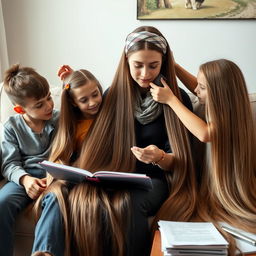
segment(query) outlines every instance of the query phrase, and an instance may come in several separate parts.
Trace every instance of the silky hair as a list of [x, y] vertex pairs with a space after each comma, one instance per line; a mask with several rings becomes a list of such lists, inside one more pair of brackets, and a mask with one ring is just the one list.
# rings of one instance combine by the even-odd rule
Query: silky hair
[[72, 89], [78, 88], [85, 85], [90, 82], [95, 82], [101, 94], [102, 94], [102, 88], [100, 84], [93, 74], [86, 70], [82, 69], [80, 70], [74, 71], [64, 80], [63, 84], [63, 88], [61, 96], [61, 103], [60, 114], [57, 133], [54, 139], [50, 156], [49, 160], [54, 162], [56, 161], [60, 161], [65, 164], [69, 165], [71, 157], [75, 150], [75, 139], [76, 129], [78, 121], [82, 119], [82, 114], [78, 107], [74, 106], [73, 93]]
[[119, 191], [114, 189], [113, 191], [103, 187], [99, 184], [96, 185], [86, 181], [75, 186], [71, 191], [68, 198], [70, 209], [70, 231], [72, 235], [69, 240], [70, 244], [68, 247], [70, 251], [67, 255], [71, 256], [74, 255], [79, 256], [88, 255], [97, 256], [110, 255], [123, 256], [127, 247], [126, 240], [127, 242], [126, 231], [130, 222], [129, 207], [129, 195], [123, 190]]
[[[130, 149], [136, 144], [134, 126], [134, 110], [133, 103], [135, 91], [135, 83], [132, 78], [129, 69], [128, 58], [134, 52], [147, 49], [156, 51], [161, 53], [163, 57], [163, 61], [160, 72], [166, 77], [167, 84], [171, 85], [174, 93], [181, 100], [180, 92], [177, 84], [174, 66], [174, 60], [167, 42], [166, 54], [153, 43], [141, 40], [128, 49], [127, 57], [124, 50], [114, 78], [114, 79], [104, 100], [102, 110], [95, 121], [84, 142], [82, 150], [81, 156], [78, 162], [79, 167], [95, 171], [103, 169], [115, 171], [134, 172], [136, 160]], [[175, 157], [175, 163], [173, 169], [166, 172], [170, 187], [170, 196], [159, 211], [157, 218], [165, 219], [186, 220], [193, 214], [196, 202], [196, 184], [188, 132], [171, 109], [167, 106], [163, 105], [165, 119], [167, 132], [170, 144]], [[155, 27], [144, 26], [138, 28], [132, 32], [147, 31], [163, 36]]]
[[[256, 180], [256, 157], [255, 159], [256, 145], [255, 124], [254, 122], [246, 85], [244, 77], [241, 71], [237, 65], [231, 61], [222, 59], [205, 63], [199, 67], [206, 79], [208, 97], [206, 103], [206, 114], [210, 124], [211, 152], [211, 162], [210, 167], [204, 172], [202, 181], [198, 212], [201, 218], [205, 221], [211, 221], [216, 223], [220, 221], [224, 221], [238, 228], [255, 233], [256, 227], [256, 192], [255, 188]], [[232, 247], [231, 255], [235, 254], [234, 251], [234, 240], [229, 236], [226, 237], [231, 243]]]
[[[61, 106], [57, 132], [53, 141], [49, 161], [62, 163], [68, 165], [72, 165], [71, 159], [73, 154], [76, 150], [76, 141], [74, 140], [77, 128], [78, 121], [82, 119], [82, 112], [74, 104], [72, 89], [84, 86], [90, 82], [95, 82], [101, 94], [102, 94], [102, 88], [98, 80], [94, 76], [93, 74], [86, 70], [82, 69], [81, 70], [73, 71], [63, 82], [63, 88], [61, 96]], [[71, 235], [70, 230], [72, 230], [72, 224], [70, 221], [70, 205], [68, 198], [69, 190], [65, 181], [54, 181], [52, 176], [48, 174], [47, 179], [48, 188], [40, 196], [37, 200], [34, 207], [34, 211], [37, 219], [39, 218], [41, 210], [40, 204], [43, 197], [48, 193], [53, 193], [56, 197], [58, 201], [63, 218], [65, 233], [65, 256], [73, 255], [70, 251], [71, 241]]]
[[46, 79], [35, 71], [33, 68], [27, 67], [22, 67], [21, 68], [19, 64], [15, 64], [5, 71], [4, 80], [4, 89], [13, 104], [17, 104], [22, 106], [26, 106], [26, 98], [32, 98], [38, 100], [47, 96], [49, 92], [49, 85]]

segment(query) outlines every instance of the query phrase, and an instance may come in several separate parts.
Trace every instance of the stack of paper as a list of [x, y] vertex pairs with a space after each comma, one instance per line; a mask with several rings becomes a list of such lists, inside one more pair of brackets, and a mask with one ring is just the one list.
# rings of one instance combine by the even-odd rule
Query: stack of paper
[[162, 250], [165, 256], [181, 256], [185, 255], [208, 256], [216, 255], [221, 256], [228, 255], [228, 243], [221, 234], [215, 227], [212, 223], [206, 222], [182, 222], [162, 221], [158, 222], [161, 235], [162, 246]]

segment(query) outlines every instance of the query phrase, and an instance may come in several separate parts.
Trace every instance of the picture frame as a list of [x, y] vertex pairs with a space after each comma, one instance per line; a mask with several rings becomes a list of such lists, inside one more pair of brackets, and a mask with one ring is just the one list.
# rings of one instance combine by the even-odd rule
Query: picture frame
[[256, 19], [256, 0], [137, 0], [137, 20], [168, 20], [175, 19], [173, 20], [184, 19], [194, 19], [198, 20], [203, 19], [223, 19]]

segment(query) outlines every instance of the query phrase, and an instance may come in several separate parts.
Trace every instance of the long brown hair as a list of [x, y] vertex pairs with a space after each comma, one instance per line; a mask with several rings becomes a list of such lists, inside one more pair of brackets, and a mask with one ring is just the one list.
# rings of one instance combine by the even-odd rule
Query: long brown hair
[[256, 160], [255, 156], [256, 148], [256, 140], [255, 125], [253, 118], [245, 80], [241, 71], [236, 64], [228, 60], [222, 59], [201, 64], [200, 70], [206, 77], [208, 98], [206, 102], [206, 115], [210, 123], [211, 151], [211, 166], [204, 172], [199, 203], [199, 215], [203, 220], [216, 222], [220, 221], [224, 221], [236, 227], [255, 233], [256, 227], [256, 192], [255, 188], [256, 180]]
[[129, 199], [128, 194], [123, 190], [119, 191], [113, 190], [112, 191], [99, 185], [92, 184], [88, 182], [84, 182], [75, 186], [71, 191], [68, 198], [70, 209], [70, 232], [71, 236], [69, 240], [70, 244], [65, 247], [70, 249], [70, 253], [65, 255], [75, 255], [79, 256], [88, 255], [96, 256], [107, 255], [112, 255], [121, 256], [125, 255], [126, 243], [126, 238], [125, 231], [128, 227], [130, 218], [128, 208], [129, 210]]
[[[123, 52], [118, 68], [103, 105], [102, 110], [94, 124], [94, 129], [90, 130], [90, 134], [86, 139], [82, 151], [79, 166], [94, 171], [104, 168], [109, 170], [135, 172], [135, 158], [131, 152], [130, 148], [136, 144], [135, 138], [134, 123], [133, 102], [135, 91], [135, 87], [134, 82], [130, 74], [127, 58], [132, 52], [147, 49], [158, 51], [163, 55], [163, 60], [161, 72], [166, 78], [167, 83], [172, 86], [172, 89], [177, 97], [181, 99], [180, 91], [177, 85], [174, 66], [174, 60], [168, 44], [166, 53], [164, 55], [162, 50], [152, 43], [143, 41], [139, 41], [128, 50], [127, 55]], [[170, 185], [171, 193], [170, 197], [159, 211], [158, 218], [167, 219], [188, 219], [193, 212], [195, 207], [196, 197], [195, 173], [194, 172], [188, 133], [172, 110], [166, 106], [163, 105], [167, 132], [170, 144], [175, 156], [175, 164], [172, 173], [167, 171], [167, 177]], [[134, 32], [147, 31], [163, 36], [156, 28], [147, 26], [137, 28]]]
[[60, 161], [65, 164], [70, 164], [71, 157], [75, 150], [76, 143], [74, 139], [76, 133], [76, 129], [78, 121], [82, 119], [82, 114], [78, 107], [77, 107], [72, 103], [74, 102], [73, 97], [72, 89], [80, 87], [85, 85], [89, 82], [92, 81], [96, 83], [102, 95], [102, 88], [100, 84], [93, 74], [87, 70], [81, 69], [80, 70], [74, 71], [64, 80], [63, 86], [63, 90], [61, 96], [61, 103], [60, 114], [57, 133], [54, 139], [50, 156], [49, 160], [54, 162], [56, 161]]
[[[77, 128], [77, 122], [83, 118], [80, 109], [73, 104], [73, 94], [72, 89], [83, 86], [92, 81], [96, 83], [102, 95], [102, 88], [100, 84], [93, 74], [87, 70], [81, 68], [80, 70], [74, 71], [67, 77], [65, 79], [63, 83], [63, 88], [61, 96], [61, 103], [60, 114], [57, 133], [52, 144], [51, 152], [49, 158], [50, 161], [63, 163], [67, 165], [72, 165], [71, 158], [72, 160], [72, 155], [76, 150], [76, 141], [74, 140]], [[71, 212], [70, 205], [73, 205], [68, 200], [68, 189], [66, 185], [66, 181], [55, 181], [51, 175], [47, 175], [47, 184], [49, 185], [46, 191], [44, 191], [37, 200], [34, 206], [34, 210], [37, 219], [39, 217], [41, 209], [40, 205], [41, 201], [45, 194], [50, 193], [54, 193], [58, 201], [64, 222], [65, 236], [65, 255], [72, 255], [70, 250], [72, 234], [70, 232], [72, 229], [72, 224], [70, 220]]]

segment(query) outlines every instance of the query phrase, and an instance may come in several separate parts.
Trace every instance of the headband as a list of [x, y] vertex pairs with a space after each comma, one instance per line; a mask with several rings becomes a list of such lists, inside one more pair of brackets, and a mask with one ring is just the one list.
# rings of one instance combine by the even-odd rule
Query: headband
[[159, 48], [160, 48], [165, 55], [167, 48], [167, 43], [165, 39], [161, 36], [157, 35], [157, 34], [146, 31], [142, 31], [140, 32], [134, 32], [129, 34], [126, 39], [125, 46], [125, 53], [127, 54], [130, 48], [135, 44], [140, 41], [150, 42], [150, 43], [154, 44]]

